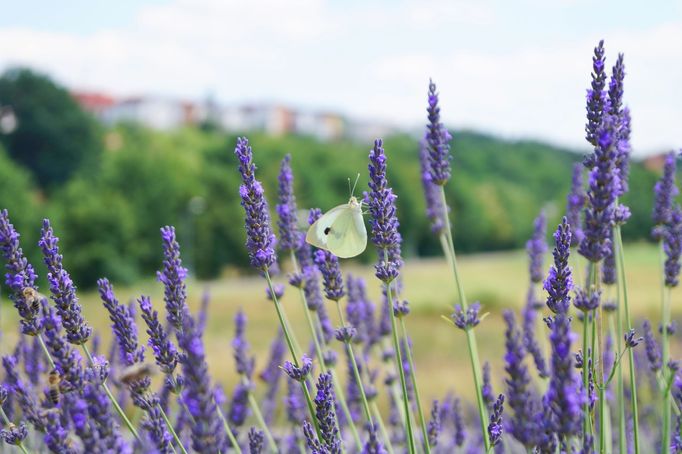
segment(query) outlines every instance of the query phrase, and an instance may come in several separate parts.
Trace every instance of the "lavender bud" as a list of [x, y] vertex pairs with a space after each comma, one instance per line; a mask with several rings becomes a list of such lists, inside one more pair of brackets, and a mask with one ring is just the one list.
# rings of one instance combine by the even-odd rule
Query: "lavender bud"
[[300, 367], [295, 365], [289, 361], [286, 361], [284, 364], [283, 369], [291, 379], [300, 382], [304, 382], [310, 373], [312, 369], [312, 360], [307, 356], [303, 354]]
[[183, 320], [188, 310], [186, 304], [186, 291], [185, 280], [187, 276], [187, 269], [182, 266], [182, 261], [180, 255], [180, 246], [176, 240], [175, 229], [171, 226], [166, 226], [161, 229], [164, 256], [163, 267], [162, 271], [157, 272], [157, 278], [164, 286], [164, 299], [166, 307], [168, 322], [178, 331], [182, 331], [183, 327]]
[[596, 145], [597, 137], [597, 129], [600, 123], [604, 108], [605, 94], [604, 92], [606, 79], [603, 41], [602, 39], [594, 50], [591, 88], [588, 92], [587, 97], [587, 123], [585, 128], [586, 134], [586, 140], [593, 145]]
[[654, 191], [654, 207], [652, 216], [655, 227], [652, 231], [652, 237], [658, 241], [662, 240], [665, 229], [661, 227], [671, 222], [673, 202], [674, 198], [678, 195], [679, 191], [675, 183], [676, 167], [676, 152], [671, 152], [666, 155], [662, 178], [655, 184]]
[[554, 260], [554, 264], [550, 269], [548, 276], [543, 285], [544, 289], [548, 292], [547, 305], [555, 314], [567, 312], [570, 304], [570, 298], [569, 293], [573, 286], [571, 274], [571, 270], [568, 264], [570, 252], [570, 247], [571, 231], [565, 216], [554, 234], [556, 245], [553, 251]]
[[97, 282], [101, 299], [105, 307], [109, 313], [110, 319], [113, 323], [112, 328], [116, 337], [122, 357], [126, 365], [130, 366], [136, 363], [142, 363], [144, 360], [144, 349], [138, 345], [137, 330], [135, 322], [129, 310], [126, 306], [120, 304], [114, 295], [113, 288], [107, 279], [101, 279]]
[[669, 223], [666, 227], [663, 239], [663, 246], [666, 257], [664, 269], [665, 269], [665, 285], [669, 287], [675, 287], [679, 284], [680, 262], [680, 256], [682, 252], [682, 209], [679, 205], [675, 204], [672, 210], [671, 219]]
[[451, 317], [455, 325], [459, 328], [463, 330], [467, 330], [472, 328], [476, 326], [481, 322], [478, 315], [480, 310], [480, 302], [473, 302], [465, 312], [462, 308], [461, 305], [457, 305], [454, 312]]
[[630, 329], [627, 333], [624, 334], [624, 340], [626, 348], [633, 348], [635, 347], [645, 339], [642, 337], [636, 337], [635, 338], [636, 334], [634, 329]]
[[581, 288], [576, 288], [574, 294], [575, 294], [573, 303], [576, 308], [584, 313], [589, 312], [598, 308], [599, 306], [601, 295], [601, 290], [594, 290], [588, 293], [587, 291]]
[[661, 354], [660, 349], [656, 341], [650, 324], [648, 320], [644, 320], [642, 327], [644, 332], [644, 339], [646, 350], [646, 354], [649, 362], [650, 368], [654, 373], [661, 369], [662, 363]]
[[529, 271], [531, 282], [538, 283], [542, 281], [543, 275], [543, 263], [544, 255], [547, 251], [546, 236], [546, 218], [543, 210], [535, 220], [533, 234], [526, 244], [526, 250], [530, 260]]
[[273, 286], [275, 294], [274, 299], [269, 286], [265, 288], [266, 292], [266, 298], [271, 301], [275, 301], [274, 300], [275, 297], [278, 301], [284, 296], [285, 290], [285, 286], [282, 284], [274, 284]]
[[278, 215], [279, 240], [278, 244], [282, 251], [289, 251], [296, 250], [301, 244], [301, 236], [298, 230], [297, 210], [295, 197], [293, 187], [293, 174], [291, 168], [291, 155], [287, 154], [282, 161], [278, 178], [279, 182], [278, 199], [279, 203], [276, 206], [276, 211]]
[[502, 416], [504, 405], [504, 395], [500, 394], [497, 398], [493, 406], [493, 410], [490, 415], [488, 430], [491, 445], [496, 446], [500, 442], [503, 431]]
[[157, 311], [153, 310], [150, 298], [146, 296], [141, 296], [138, 301], [142, 317], [146, 324], [147, 328], [146, 332], [149, 336], [149, 345], [152, 349], [157, 364], [163, 373], [167, 375], [172, 375], [176, 367], [178, 359], [178, 353], [173, 343], [169, 340], [168, 335], [158, 319], [158, 315]]
[[338, 258], [328, 251], [322, 250], [317, 250], [314, 255], [314, 263], [318, 268], [322, 275], [325, 294], [326, 298], [333, 301], [339, 301], [345, 294], [344, 285]]
[[264, 432], [253, 427], [248, 431], [249, 447], [249, 454], [260, 454], [263, 452], [264, 438]]
[[22, 420], [21, 425], [17, 426], [12, 423], [9, 424], [6, 429], [2, 429], [0, 432], [0, 438], [6, 443], [10, 445], [18, 445], [24, 441], [28, 435], [28, 431], [26, 425]]
[[431, 418], [428, 425], [428, 442], [431, 447], [436, 447], [438, 444], [438, 437], [441, 430], [441, 421], [440, 417], [439, 404], [438, 400], [434, 400], [432, 404], [431, 411]]
[[427, 111], [428, 113], [428, 120], [426, 138], [429, 155], [429, 167], [431, 178], [434, 184], [442, 186], [450, 179], [451, 173], [450, 162], [451, 158], [449, 141], [451, 140], [451, 136], [440, 120], [440, 108], [438, 105], [438, 94], [436, 91], [436, 85], [431, 81], [429, 82], [428, 103]]
[[317, 389], [317, 393], [314, 400], [316, 409], [316, 416], [322, 439], [320, 440], [327, 448], [330, 454], [340, 454], [342, 451], [335, 411], [335, 397], [332, 388], [332, 381], [331, 374], [328, 372], [320, 375], [316, 385]]
[[354, 327], [350, 326], [344, 326], [344, 327], [337, 329], [335, 333], [335, 338], [339, 341], [347, 344], [350, 343], [357, 333], [357, 331]]
[[573, 165], [572, 184], [571, 189], [567, 197], [566, 216], [572, 231], [571, 246], [577, 246], [582, 241], [583, 237], [581, 213], [586, 203], [586, 195], [583, 188], [583, 173], [582, 175], [583, 166], [580, 162]]
[[394, 314], [396, 317], [401, 318], [409, 314], [410, 310], [408, 301], [404, 300], [400, 301], [395, 301], [393, 306], [393, 310]]

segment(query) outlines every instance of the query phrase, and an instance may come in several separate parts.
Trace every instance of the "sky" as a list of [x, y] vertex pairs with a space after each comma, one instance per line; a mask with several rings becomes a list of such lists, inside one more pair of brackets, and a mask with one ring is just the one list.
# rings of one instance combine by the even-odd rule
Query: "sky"
[[122, 96], [148, 94], [200, 101], [210, 95], [225, 103], [275, 102], [303, 108], [332, 110], [357, 118], [391, 123], [415, 130], [425, 122], [426, 94], [430, 77], [439, 85], [443, 121], [451, 127], [474, 129], [513, 139], [536, 139], [574, 148], [584, 148], [585, 93], [590, 81], [592, 48], [604, 38], [609, 69], [619, 52], [626, 54], [625, 102], [633, 113], [633, 152], [642, 155], [682, 147], [682, 0], [621, 1], [553, 0], [408, 1], [312, 0], [164, 0], [97, 2], [80, 0], [4, 2], [0, 19], [0, 69], [24, 64], [45, 72], [73, 89], [100, 91]]

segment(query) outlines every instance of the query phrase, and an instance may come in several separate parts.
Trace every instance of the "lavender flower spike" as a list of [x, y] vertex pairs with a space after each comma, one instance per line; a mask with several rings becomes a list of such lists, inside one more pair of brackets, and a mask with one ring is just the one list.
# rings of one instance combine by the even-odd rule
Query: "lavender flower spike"
[[324, 287], [325, 296], [330, 300], [337, 302], [345, 295], [344, 285], [341, 272], [338, 258], [328, 251], [322, 250], [317, 250], [314, 255], [314, 262], [318, 268], [322, 275]]
[[186, 300], [186, 287], [184, 281], [187, 276], [187, 269], [182, 266], [182, 261], [180, 255], [180, 247], [177, 241], [174, 227], [170, 226], [166, 226], [161, 229], [164, 255], [163, 270], [157, 273], [157, 278], [164, 286], [164, 299], [166, 307], [168, 321], [176, 330], [181, 331], [183, 327], [183, 319], [187, 311]]
[[34, 336], [40, 333], [40, 329], [38, 318], [40, 310], [40, 305], [36, 291], [35, 281], [37, 277], [32, 266], [25, 257], [19, 243], [20, 235], [10, 222], [7, 210], [1, 210], [0, 215], [0, 250], [6, 262], [5, 284], [9, 290], [9, 297], [12, 301], [20, 316], [21, 330], [23, 334]]
[[573, 286], [571, 274], [571, 270], [568, 263], [570, 253], [571, 231], [565, 216], [554, 234], [556, 245], [553, 252], [554, 260], [554, 265], [550, 268], [548, 276], [544, 283], [544, 289], [548, 292], [547, 305], [550, 310], [555, 313], [567, 313], [570, 303], [570, 298], [569, 293]]
[[678, 195], [679, 191], [675, 183], [676, 165], [676, 152], [671, 152], [666, 155], [662, 178], [655, 184], [654, 191], [654, 207], [652, 216], [654, 225], [652, 232], [652, 237], [656, 240], [662, 240], [665, 234], [663, 226], [671, 221], [673, 200]]
[[500, 442], [503, 431], [502, 417], [504, 400], [504, 395], [500, 394], [497, 398], [493, 406], [493, 409], [490, 415], [490, 421], [488, 427], [488, 432], [490, 439], [491, 446], [496, 446]]
[[530, 260], [529, 271], [531, 282], [538, 283], [542, 281], [543, 275], [543, 270], [542, 268], [544, 256], [547, 250], [546, 237], [546, 217], [543, 210], [535, 220], [533, 234], [526, 244], [526, 250]]
[[59, 252], [58, 238], [54, 236], [53, 230], [48, 219], [44, 219], [43, 224], [42, 235], [39, 244], [43, 254], [43, 259], [48, 271], [47, 277], [53, 300], [61, 318], [61, 322], [67, 334], [67, 339], [71, 344], [81, 345], [87, 342], [93, 330], [85, 322], [81, 314], [81, 308], [76, 295], [76, 289], [67, 271], [62, 266], [62, 256]]
[[436, 235], [440, 235], [445, 227], [445, 221], [443, 217], [444, 212], [441, 198], [439, 188], [432, 180], [430, 169], [429, 154], [427, 142], [423, 141], [420, 144], [421, 180], [425, 198], [426, 210], [426, 214], [431, 223], [431, 230]]
[[137, 300], [141, 311], [141, 315], [147, 326], [146, 332], [149, 336], [149, 345], [152, 349], [157, 364], [163, 373], [167, 375], [172, 375], [175, 370], [178, 360], [178, 354], [174, 344], [168, 337], [167, 333], [159, 321], [157, 311], [153, 310], [150, 298], [146, 296], [142, 296]]
[[293, 175], [291, 167], [291, 155], [287, 154], [281, 162], [279, 177], [279, 189], [278, 193], [279, 201], [276, 208], [278, 214], [279, 240], [278, 244], [282, 251], [288, 251], [297, 250], [301, 245], [301, 235], [298, 229], [297, 210], [295, 197], [293, 187]]
[[571, 246], [577, 246], [583, 240], [583, 235], [581, 214], [586, 202], [586, 195], [583, 188], [583, 165], [580, 163], [575, 163], [573, 167], [571, 190], [567, 196], [566, 215], [569, 224], [572, 230]]
[[604, 92], [606, 79], [603, 40], [602, 39], [594, 49], [592, 79], [591, 86], [587, 94], [587, 123], [585, 128], [587, 141], [596, 147], [597, 139], [597, 129], [600, 123], [604, 108], [605, 94]]
[[450, 178], [451, 174], [450, 159], [451, 161], [449, 142], [451, 138], [450, 134], [440, 120], [440, 108], [438, 105], [438, 94], [436, 91], [436, 85], [431, 81], [429, 82], [428, 103], [428, 120], [426, 136], [429, 156], [429, 168], [431, 180], [434, 184], [444, 186]]
[[117, 342], [126, 366], [130, 366], [136, 363], [140, 363], [144, 361], [144, 349], [138, 345], [137, 330], [135, 322], [128, 308], [124, 305], [120, 304], [113, 291], [113, 287], [105, 277], [97, 282], [101, 299], [110, 316], [110, 320], [113, 322], [112, 328], [116, 337]]
[[665, 276], [665, 285], [669, 287], [676, 287], [679, 283], [679, 276], [681, 267], [680, 262], [680, 256], [682, 253], [682, 209], [676, 203], [672, 210], [671, 219], [669, 223], [666, 227], [663, 242], [663, 246], [666, 257], [664, 266]]
[[316, 408], [316, 416], [320, 430], [320, 434], [322, 438], [320, 441], [325, 445], [330, 454], [339, 454], [342, 452], [341, 445], [335, 412], [335, 397], [332, 388], [332, 381], [331, 372], [320, 374], [317, 384], [317, 393], [314, 400]]
[[584, 237], [579, 246], [579, 253], [592, 262], [596, 263], [605, 257], [610, 251], [610, 234], [614, 221], [614, 204], [620, 185], [619, 171], [615, 165], [618, 141], [618, 119], [609, 115], [605, 115], [597, 131], [597, 144], [589, 161], [592, 166], [589, 177], [588, 203], [585, 212], [585, 222]]
[[240, 187], [241, 204], [245, 211], [245, 226], [247, 234], [246, 244], [252, 267], [261, 270], [267, 270], [275, 261], [275, 237], [271, 232], [269, 214], [262, 184], [255, 177], [256, 167], [252, 158], [252, 150], [246, 138], [238, 138], [235, 153], [240, 163], [239, 168], [243, 183]]
[[376, 266], [376, 276], [385, 283], [393, 281], [399, 275], [400, 259], [399, 255], [391, 254], [394, 249], [400, 245], [400, 236], [398, 232], [399, 223], [396, 214], [395, 200], [397, 198], [388, 184], [386, 176], [386, 157], [381, 139], [377, 139], [369, 155], [370, 163], [368, 167], [370, 176], [369, 210], [371, 214], [370, 224], [372, 241], [379, 250], [379, 261]]

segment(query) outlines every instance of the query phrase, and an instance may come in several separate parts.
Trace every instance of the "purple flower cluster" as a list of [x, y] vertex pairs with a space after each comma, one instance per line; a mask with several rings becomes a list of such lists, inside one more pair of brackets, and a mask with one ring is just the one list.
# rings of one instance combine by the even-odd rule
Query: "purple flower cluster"
[[428, 168], [433, 184], [442, 186], [446, 184], [451, 175], [450, 161], [451, 157], [449, 152], [451, 136], [440, 120], [440, 110], [438, 96], [435, 83], [430, 80], [428, 95], [428, 121], [426, 134], [426, 138], [428, 154]]
[[570, 253], [571, 233], [570, 227], [565, 216], [554, 234], [556, 245], [553, 251], [554, 265], [550, 268], [548, 276], [544, 282], [544, 289], [548, 292], [547, 305], [550, 310], [556, 314], [561, 313], [567, 313], [570, 303], [570, 292], [573, 286], [571, 274], [571, 270], [568, 263]]
[[166, 226], [161, 229], [161, 234], [164, 254], [163, 269], [162, 271], [157, 272], [157, 278], [164, 286], [164, 298], [167, 314], [168, 321], [176, 330], [181, 331], [183, 328], [183, 320], [185, 316], [186, 308], [186, 287], [184, 281], [187, 276], [187, 269], [182, 266], [182, 261], [180, 255], [180, 247], [176, 239], [175, 230], [173, 226]]
[[587, 93], [587, 123], [585, 128], [586, 134], [586, 140], [596, 147], [597, 141], [597, 130], [601, 122], [605, 100], [605, 95], [604, 91], [606, 82], [604, 41], [602, 39], [594, 49], [592, 78], [591, 87]]
[[531, 282], [538, 283], [542, 281], [544, 273], [543, 266], [544, 255], [547, 251], [546, 236], [546, 218], [544, 212], [541, 212], [535, 220], [533, 226], [534, 226], [533, 233], [531, 237], [526, 244], [526, 250], [530, 260], [529, 271]]
[[581, 213], [586, 203], [586, 195], [583, 186], [583, 165], [579, 163], [574, 164], [571, 183], [571, 189], [567, 197], [566, 215], [568, 222], [571, 227], [572, 233], [571, 246], [578, 246], [582, 241], [583, 237]]
[[255, 177], [256, 166], [253, 161], [252, 150], [246, 138], [238, 138], [235, 154], [239, 161], [239, 169], [243, 182], [239, 189], [240, 195], [242, 200], [241, 204], [245, 211], [246, 246], [253, 267], [260, 270], [266, 270], [275, 263], [275, 237], [271, 230], [267, 203], [262, 185]]
[[287, 154], [282, 161], [279, 175], [278, 198], [279, 202], [276, 206], [276, 210], [278, 215], [279, 239], [278, 244], [282, 251], [290, 251], [298, 249], [301, 245], [302, 239], [298, 227], [296, 200], [293, 188], [293, 174], [291, 168], [291, 155]]

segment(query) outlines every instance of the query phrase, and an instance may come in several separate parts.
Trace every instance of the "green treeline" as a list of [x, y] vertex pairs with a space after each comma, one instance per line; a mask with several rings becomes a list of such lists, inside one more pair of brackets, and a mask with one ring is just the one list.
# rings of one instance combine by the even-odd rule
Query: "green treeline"
[[[187, 266], [202, 279], [216, 276], [227, 266], [243, 266], [248, 263], [244, 245], [243, 213], [238, 194], [240, 180], [233, 151], [237, 137], [210, 129], [190, 128], [169, 132], [150, 131], [135, 125], [120, 125], [109, 130], [93, 124], [101, 147], [90, 160], [81, 157], [64, 182], [50, 167], [27, 165], [7, 138], [0, 137], [0, 208], [7, 208], [22, 237], [23, 247], [35, 263], [40, 259], [36, 245], [43, 217], [50, 217], [60, 242], [66, 265], [79, 285], [91, 286], [102, 275], [126, 283], [143, 276], [152, 276], [161, 261], [159, 228], [170, 223], [177, 228]], [[573, 163], [581, 159], [581, 155], [540, 143], [526, 141], [512, 142], [471, 132], [453, 131], [452, 155], [453, 177], [447, 188], [452, 214], [457, 251], [470, 252], [523, 247], [531, 231], [533, 218], [544, 208], [554, 224], [563, 213]], [[319, 207], [327, 210], [348, 200], [348, 179], [360, 173], [357, 194], [367, 188], [367, 155], [372, 143], [334, 142], [324, 143], [308, 137], [293, 136], [273, 137], [258, 133], [250, 133], [259, 178], [263, 182], [272, 212], [276, 203], [278, 166], [285, 153], [291, 153], [299, 208]], [[385, 138], [390, 182], [397, 196], [405, 256], [438, 254], [440, 249], [432, 235], [424, 212], [424, 200], [421, 187], [417, 139], [404, 135]], [[651, 195], [656, 175], [633, 162], [629, 194], [624, 200], [634, 215], [623, 231], [629, 239], [646, 238], [650, 229]], [[40, 171], [50, 173], [49, 184], [41, 184]], [[374, 260], [370, 249], [361, 259]], [[90, 133], [84, 136], [92, 149]], [[49, 145], [40, 150], [50, 153]]]

